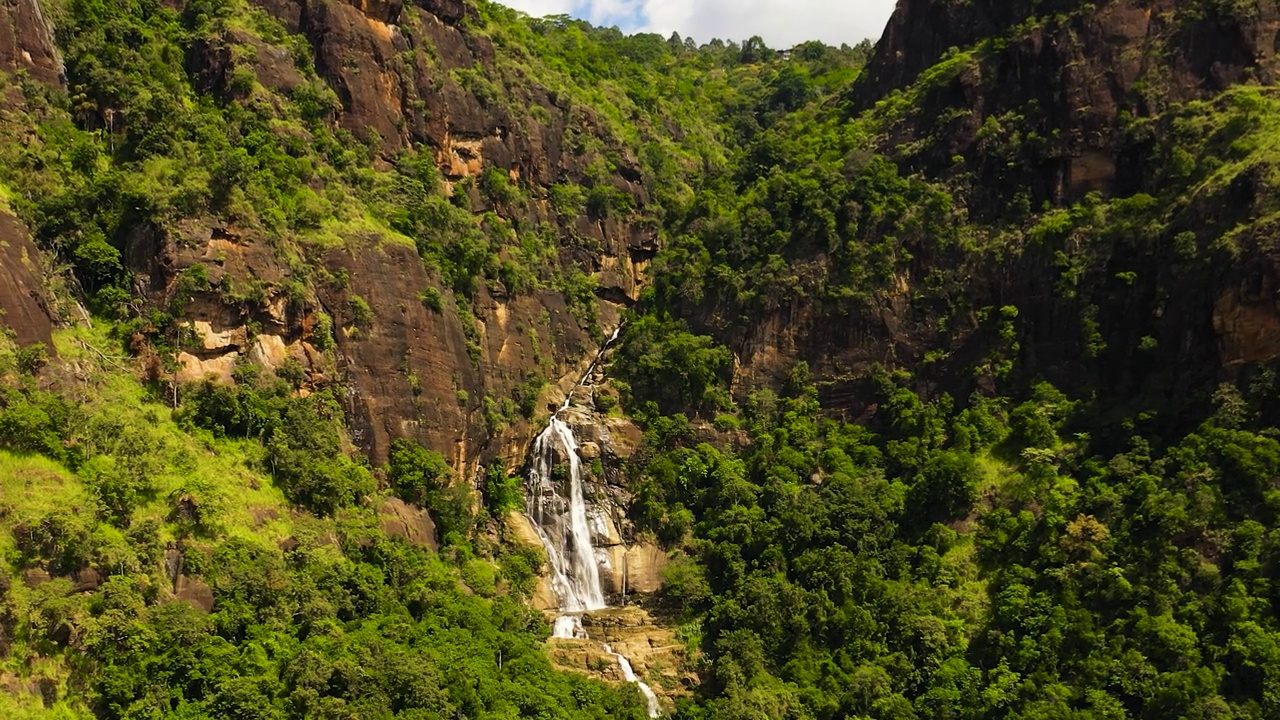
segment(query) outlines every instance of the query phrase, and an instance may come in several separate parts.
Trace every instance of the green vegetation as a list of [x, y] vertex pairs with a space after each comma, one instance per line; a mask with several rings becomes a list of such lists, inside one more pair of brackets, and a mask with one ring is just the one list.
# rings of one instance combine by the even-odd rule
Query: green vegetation
[[633, 519], [681, 556], [667, 571], [666, 602], [703, 630], [701, 644], [711, 663], [699, 706], [683, 706], [682, 717], [739, 717], [758, 710], [772, 717], [1022, 717], [1202, 717], [1267, 718], [1280, 710], [1268, 688], [1277, 666], [1266, 654], [1280, 632], [1272, 613], [1269, 577], [1279, 559], [1273, 543], [1280, 505], [1274, 479], [1280, 471], [1280, 444], [1261, 418], [1274, 390], [1220, 389], [1217, 413], [1188, 435], [1162, 441], [1133, 429], [1122, 452], [1109, 453], [1080, 440], [1107, 404], [1074, 402], [1046, 384], [1021, 404], [975, 396], [961, 408], [947, 396], [926, 403], [903, 385], [911, 378], [902, 373], [880, 378], [877, 415], [871, 429], [823, 418], [814, 389], [797, 382], [783, 397], [764, 390], [750, 394], [739, 412], [752, 444], [740, 451], [695, 442], [691, 424], [682, 415], [650, 417], [643, 463], [633, 466]]
[[[16, 212], [69, 277], [60, 294], [85, 298], [95, 328], [60, 329], [53, 347], [0, 345], [0, 683], [39, 692], [0, 695], [5, 717], [640, 718], [640, 693], [553, 670], [544, 647], [548, 623], [528, 606], [544, 557], [508, 538], [507, 515], [524, 504], [520, 479], [485, 442], [530, 419], [566, 344], [549, 313], [600, 336], [603, 259], [645, 261], [655, 238], [649, 285], [631, 312], [595, 407], [641, 425], [643, 445], [622, 468], [591, 462], [594, 476], [626, 477], [633, 527], [671, 553], [655, 603], [699, 664], [699, 688], [676, 707], [683, 720], [890, 718], [1162, 718], [1263, 720], [1280, 716], [1280, 489], [1280, 365], [1250, 356], [1228, 368], [1175, 315], [1186, 301], [1263, 313], [1271, 298], [1280, 192], [1280, 98], [1273, 88], [1239, 84], [1208, 100], [1170, 105], [1143, 76], [1150, 116], [1119, 115], [1114, 129], [1143, 175], [1120, 192], [1043, 196], [1023, 182], [1061, 147], [1035, 102], [980, 118], [967, 155], [944, 151], [967, 106], [932, 120], [922, 110], [1031, 33], [1072, 27], [1092, 6], [1021, 20], [1003, 36], [955, 50], [860, 115], [845, 102], [870, 50], [808, 43], [779, 54], [755, 37], [740, 44], [628, 35], [562, 17], [533, 19], [483, 0], [459, 24], [477, 64], [448, 69], [430, 41], [389, 59], [404, 84], [404, 128], [432, 113], [426, 89], [472, 100], [504, 135], [566, 148], [542, 181], [525, 162], [478, 160], [488, 139], [454, 138], [466, 153], [341, 129], [339, 95], [317, 71], [316, 46], [245, 0], [48, 2], [67, 69], [66, 91], [12, 77], [15, 106], [0, 119], [0, 210]], [[332, 363], [350, 341], [401, 329], [412, 304], [458, 331], [473, 368], [503, 375], [495, 386], [432, 383], [399, 364], [416, 406], [466, 415], [469, 453], [486, 453], [484, 474], [470, 478], [418, 441], [390, 439], [386, 464], [369, 462], [355, 444], [371, 442], [340, 371], [320, 382], [295, 358], [270, 371], [241, 359], [228, 382], [177, 383], [177, 353], [194, 342], [185, 313], [214, 297], [255, 337], [265, 317], [312, 310], [309, 343]], [[187, 251], [196, 225], [266, 246], [282, 277], [236, 277], [219, 250], [154, 282], [148, 243], [160, 236]], [[355, 292], [346, 260], [377, 246], [415, 249], [428, 279], [390, 311], [381, 290]], [[517, 371], [495, 366], [491, 303], [543, 303], [539, 327], [513, 323], [534, 357]], [[1176, 24], [1253, 22], [1257, 2], [1193, 2], [1165, 19]], [[403, 502], [428, 510], [438, 538], [396, 531]], [[280, 57], [297, 81], [273, 85], [258, 56]], [[225, 44], [225, 72], [201, 72]], [[1244, 291], [1217, 298], [1222, 276]]]
[[[370, 471], [338, 448], [341, 430], [325, 394], [298, 399], [274, 383], [228, 388], [205, 383], [187, 389], [181, 408], [173, 412], [87, 347], [110, 347], [111, 338], [82, 331], [58, 336], [58, 354], [87, 374], [52, 391], [37, 389], [8, 349], [0, 357], [0, 549], [15, 575], [0, 574], [0, 674], [47, 686], [51, 717], [149, 717], [644, 717], [642, 698], [633, 688], [612, 689], [576, 676], [553, 672], [541, 645], [549, 627], [521, 601], [532, 588], [530, 560], [519, 554], [483, 557], [466, 548], [449, 559], [380, 531]], [[450, 472], [437, 456], [403, 445], [387, 470], [395, 491], [407, 497], [440, 492]], [[21, 696], [3, 695], [0, 707], [18, 717], [43, 716]], [[498, 577], [510, 579], [508, 594], [494, 590]], [[428, 497], [441, 523], [451, 519]]]

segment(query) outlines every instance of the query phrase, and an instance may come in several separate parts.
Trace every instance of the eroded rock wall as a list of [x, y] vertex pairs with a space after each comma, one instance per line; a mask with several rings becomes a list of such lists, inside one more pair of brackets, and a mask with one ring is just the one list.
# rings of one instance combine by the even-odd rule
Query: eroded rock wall
[[0, 209], [0, 327], [11, 330], [17, 343], [24, 346], [40, 342], [52, 348], [51, 334], [53, 315], [46, 292], [40, 256], [26, 228], [12, 215]]
[[54, 41], [53, 28], [40, 0], [3, 0], [0, 4], [0, 71], [12, 74], [23, 73], [37, 81], [54, 85], [62, 83], [63, 69], [62, 59]]
[[[247, 229], [194, 220], [178, 229], [137, 228], [129, 238], [127, 259], [153, 303], [168, 306], [179, 293], [191, 294], [181, 313], [196, 338], [182, 353], [181, 381], [210, 374], [227, 381], [238, 363], [253, 362], [270, 370], [291, 358], [308, 370], [307, 388], [337, 382], [349, 390], [347, 406], [358, 444], [380, 463], [394, 438], [412, 437], [442, 453], [467, 477], [479, 461], [499, 457], [518, 468], [536, 427], [523, 419], [507, 422], [495, 436], [484, 415], [533, 375], [555, 381], [573, 374], [601, 341], [569, 308], [561, 294], [548, 289], [512, 293], [493, 281], [465, 301], [475, 318], [474, 328], [465, 325], [438, 276], [426, 270], [413, 248], [369, 234], [344, 237], [342, 245], [307, 259], [321, 271], [304, 277], [278, 244]], [[631, 196], [641, 218], [648, 198], [634, 154], [607, 134], [588, 109], [576, 108], [531, 82], [500, 90], [513, 95], [497, 99], [458, 84], [459, 71], [496, 82], [495, 49], [485, 36], [466, 27], [467, 6], [454, 0], [408, 4], [393, 0], [257, 0], [257, 4], [311, 44], [319, 76], [334, 90], [341, 104], [331, 121], [376, 148], [383, 163], [409, 148], [434, 154], [448, 190], [468, 182], [473, 212], [494, 212], [524, 229], [545, 224], [578, 241], [561, 246], [556, 263], [588, 272], [598, 283], [597, 329], [615, 325], [620, 308], [638, 299], [647, 262], [657, 250], [657, 229], [650, 223], [616, 217], [557, 217], [544, 190], [559, 181], [579, 181], [595, 156], [567, 147], [570, 134], [599, 137], [617, 163], [613, 186]], [[246, 32], [231, 30], [191, 47], [186, 67], [200, 89], [232, 102], [239, 101], [233, 76], [248, 67], [264, 88], [287, 95], [305, 82], [286, 51]], [[475, 187], [474, 180], [491, 168], [530, 189], [531, 201], [518, 207], [494, 207]], [[198, 265], [209, 283], [192, 290], [183, 278]], [[442, 309], [433, 309], [420, 298], [429, 290], [444, 299]], [[358, 319], [361, 304], [372, 317]]]

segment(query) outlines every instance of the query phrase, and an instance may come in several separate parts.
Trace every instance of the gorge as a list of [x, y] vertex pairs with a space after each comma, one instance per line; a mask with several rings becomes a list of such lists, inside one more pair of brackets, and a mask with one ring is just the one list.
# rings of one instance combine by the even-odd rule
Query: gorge
[[540, 718], [1104, 720], [1280, 718], [1280, 339], [1280, 5], [1273, 0], [900, 0], [879, 42], [770, 48], [759, 38], [724, 40], [625, 33], [562, 16], [532, 18], [486, 0], [10, 0], [0, 3], [0, 716], [20, 718]]

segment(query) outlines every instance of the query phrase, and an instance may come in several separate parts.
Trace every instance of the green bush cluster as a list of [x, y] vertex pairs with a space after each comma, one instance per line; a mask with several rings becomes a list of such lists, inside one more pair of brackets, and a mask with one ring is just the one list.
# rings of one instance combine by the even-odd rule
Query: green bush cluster
[[186, 388], [177, 416], [178, 421], [211, 431], [220, 436], [260, 440], [266, 449], [265, 463], [278, 484], [294, 502], [318, 514], [330, 515], [345, 507], [359, 504], [376, 489], [370, 469], [343, 452], [341, 434], [343, 419], [341, 408], [328, 390], [302, 398], [295, 396], [287, 383], [279, 381], [263, 385], [224, 385], [210, 379]]

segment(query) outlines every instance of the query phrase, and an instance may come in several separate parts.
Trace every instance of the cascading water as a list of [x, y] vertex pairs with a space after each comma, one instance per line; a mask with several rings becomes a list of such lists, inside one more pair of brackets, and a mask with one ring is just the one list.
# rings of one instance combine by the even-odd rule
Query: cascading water
[[646, 699], [649, 717], [656, 718], [660, 713], [660, 708], [657, 696], [647, 684], [637, 678], [628, 659], [622, 655], [613, 651], [608, 644], [601, 645], [605, 652], [615, 657], [626, 681], [636, 683]]
[[[607, 608], [600, 576], [601, 561], [592, 542], [591, 524], [593, 509], [587, 504], [583, 486], [577, 440], [572, 430], [558, 415], [570, 407], [574, 390], [592, 375], [598, 356], [534, 443], [527, 481], [526, 510], [545, 548], [551, 568], [551, 582], [562, 614], [556, 618], [553, 628], [553, 638], [589, 639], [582, 623], [582, 613]], [[636, 683], [647, 701], [649, 716], [658, 717], [660, 710], [657, 698], [650, 687], [636, 676], [628, 659], [603, 644], [604, 651], [616, 659], [625, 681]], [[561, 458], [567, 466], [567, 477], [556, 478], [555, 470]], [[618, 336], [620, 327], [602, 347], [601, 355]]]
[[[532, 464], [529, 470], [527, 508], [546, 550], [552, 571], [552, 586], [564, 614], [556, 620], [555, 637], [582, 637], [580, 613], [606, 607], [595, 550], [592, 544], [587, 517], [587, 506], [582, 485], [578, 444], [570, 428], [558, 416], [552, 418], [547, 427], [534, 443]], [[562, 455], [568, 464], [568, 498], [558, 491], [553, 473], [558, 455]]]

